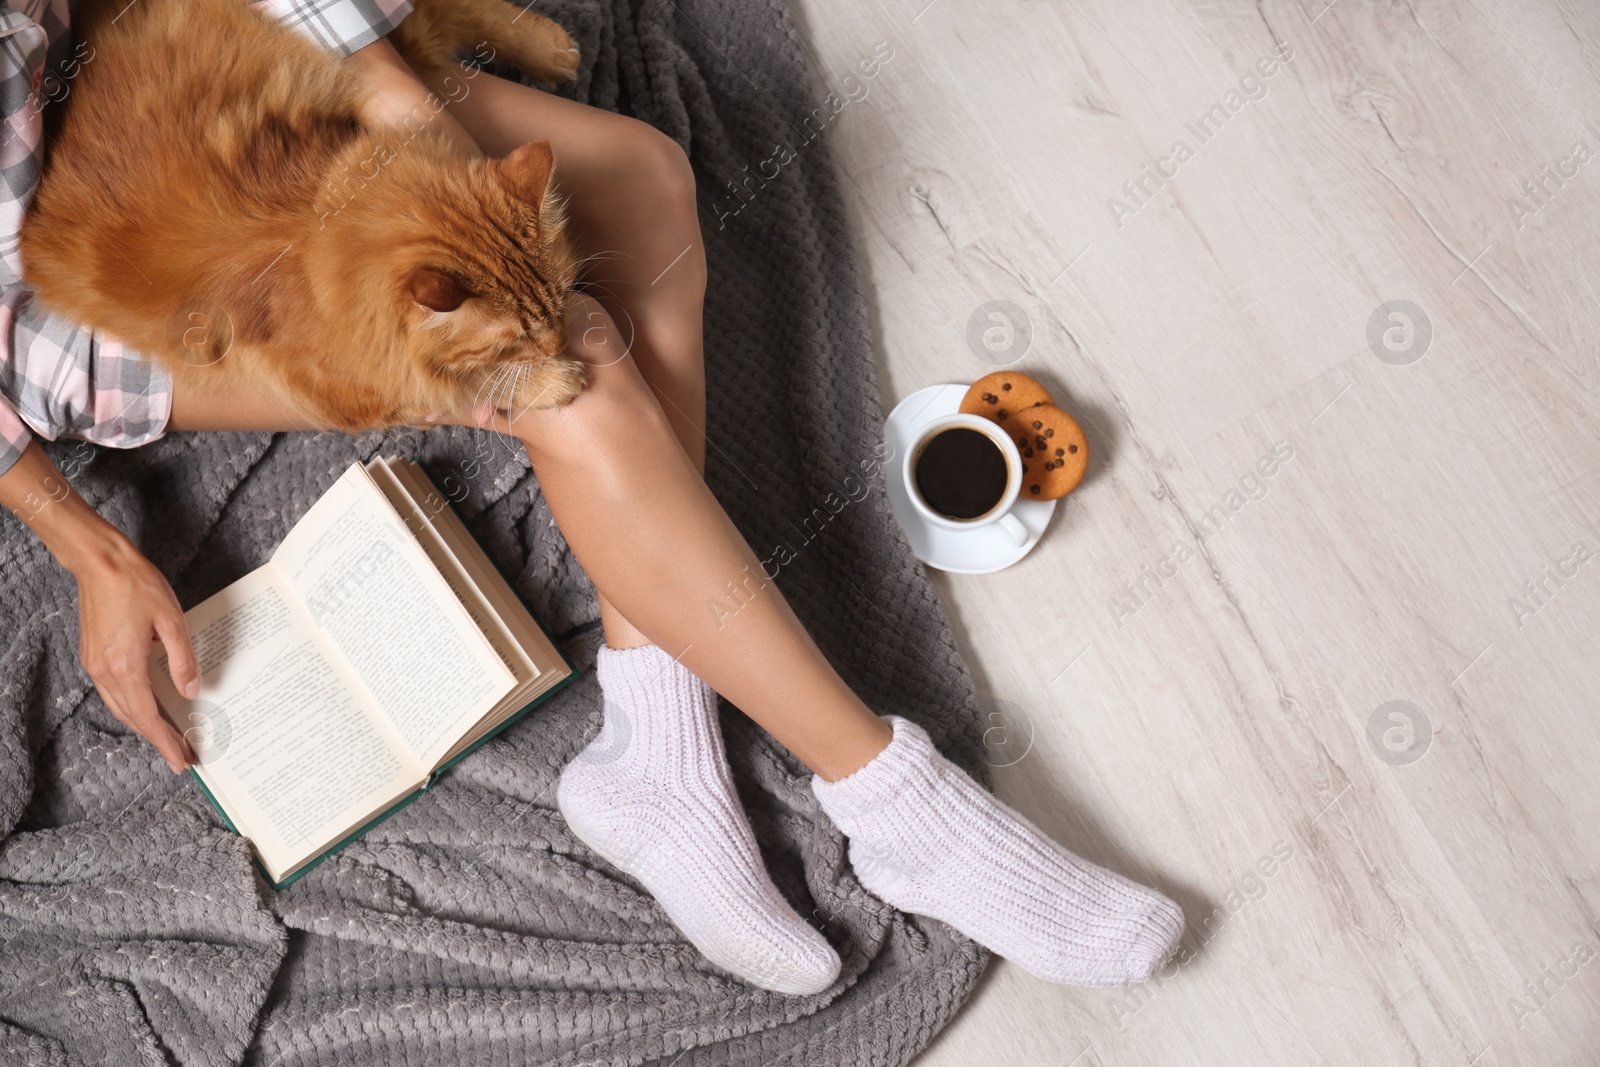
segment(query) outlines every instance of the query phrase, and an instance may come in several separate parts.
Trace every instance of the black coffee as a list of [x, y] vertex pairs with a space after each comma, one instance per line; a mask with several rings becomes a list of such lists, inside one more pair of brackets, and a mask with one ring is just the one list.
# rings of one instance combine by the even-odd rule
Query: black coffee
[[918, 493], [933, 510], [951, 519], [968, 520], [984, 516], [1004, 498], [1009, 479], [1007, 458], [993, 439], [979, 431], [964, 427], [954, 427], [937, 433], [924, 444], [914, 463], [914, 477]]

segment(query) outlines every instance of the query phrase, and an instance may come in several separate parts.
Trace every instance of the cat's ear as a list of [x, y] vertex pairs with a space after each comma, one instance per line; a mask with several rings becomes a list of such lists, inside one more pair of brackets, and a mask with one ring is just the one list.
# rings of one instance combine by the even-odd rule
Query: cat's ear
[[535, 210], [539, 210], [548, 191], [554, 163], [551, 147], [547, 141], [536, 141], [522, 145], [503, 158], [491, 162], [492, 172], [504, 188], [514, 196], [532, 205]]
[[422, 267], [413, 273], [407, 283], [407, 289], [412, 301], [435, 312], [452, 312], [458, 308], [472, 295], [451, 277], [431, 267]]

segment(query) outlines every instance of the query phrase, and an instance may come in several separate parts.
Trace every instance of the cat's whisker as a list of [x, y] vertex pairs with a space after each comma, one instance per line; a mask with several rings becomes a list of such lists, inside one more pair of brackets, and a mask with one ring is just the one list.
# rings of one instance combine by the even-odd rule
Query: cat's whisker
[[501, 410], [510, 413], [515, 400], [515, 383], [520, 368], [516, 366], [503, 367], [502, 378], [504, 393], [504, 402], [496, 406]]
[[500, 406], [502, 410], [510, 413], [515, 394], [514, 392], [518, 369], [513, 366], [507, 366], [502, 377], [502, 386], [504, 401]]
[[589, 254], [576, 261], [572, 267], [572, 277], [577, 280], [583, 280], [582, 275], [593, 264], [606, 260], [623, 259], [635, 260], [638, 258], [632, 254], [618, 250], [604, 250]]
[[475, 412], [481, 400], [492, 405], [496, 380], [501, 370], [496, 368], [480, 385], [473, 398], [472, 408]]
[[574, 291], [587, 295], [596, 292], [615, 298], [615, 292], [609, 288], [604, 281], [584, 279], [573, 286]]
[[[525, 366], [518, 366], [513, 377], [512, 390], [509, 398], [508, 411], [513, 422], [519, 413], [515, 407], [517, 400], [521, 395], [521, 381], [529, 369]], [[523, 405], [522, 410], [526, 411], [529, 406]]]
[[524, 379], [531, 375], [531, 368], [525, 365], [518, 368], [513, 386], [513, 393], [511, 399], [512, 404], [518, 406], [521, 412], [531, 411], [532, 405], [524, 399], [525, 392], [523, 386]]
[[508, 366], [501, 370], [499, 387], [500, 399], [495, 405], [498, 410], [509, 410], [511, 395], [515, 374], [515, 368]]
[[506, 368], [497, 368], [492, 377], [487, 402], [497, 410], [502, 410], [498, 397], [507, 376]]
[[574, 266], [579, 269], [593, 262], [603, 258], [621, 258], [632, 259], [636, 258], [633, 254], [618, 250], [604, 250], [588, 254], [575, 261]]

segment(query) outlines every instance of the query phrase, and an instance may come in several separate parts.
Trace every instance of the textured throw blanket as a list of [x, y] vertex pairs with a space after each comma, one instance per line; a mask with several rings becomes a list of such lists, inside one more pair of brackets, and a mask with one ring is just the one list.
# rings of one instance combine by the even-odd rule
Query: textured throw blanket
[[[0, 515], [0, 1064], [510, 1065], [903, 1065], [922, 1049], [969, 994], [987, 955], [942, 925], [898, 914], [865, 893], [850, 872], [842, 838], [817, 808], [803, 766], [731, 706], [722, 718], [741, 793], [776, 884], [841, 952], [840, 983], [814, 998], [772, 995], [718, 973], [687, 944], [647, 893], [573, 839], [552, 803], [556, 776], [601, 722], [592, 660], [601, 638], [593, 589], [565, 547], [519, 447], [487, 434], [447, 429], [377, 434], [182, 435], [127, 454], [63, 442], [50, 449], [83, 492], [164, 570], [187, 607], [260, 564], [301, 514], [350, 464], [380, 453], [417, 455], [585, 677], [447, 774], [438, 787], [281, 894], [267, 888], [190, 779], [171, 776], [152, 749], [110, 717], [79, 665], [75, 586], [13, 517]], [[882, 424], [866, 318], [840, 194], [824, 138], [807, 135], [826, 126], [781, 0], [561, 0], [541, 7], [570, 28], [585, 53], [584, 75], [568, 95], [649, 120], [689, 148], [698, 176], [712, 281], [706, 314], [712, 485], [762, 559], [782, 558], [778, 584], [841, 672], [871, 706], [924, 723], [944, 752], [983, 778], [977, 703], [936, 597], [894, 523], [874, 466]], [[783, 145], [775, 178], [747, 179]]]

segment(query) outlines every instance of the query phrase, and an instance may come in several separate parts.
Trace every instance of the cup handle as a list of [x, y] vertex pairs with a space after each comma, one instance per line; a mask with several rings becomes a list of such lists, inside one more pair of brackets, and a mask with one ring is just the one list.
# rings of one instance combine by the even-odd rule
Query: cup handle
[[998, 519], [996, 525], [1004, 531], [1018, 547], [1025, 545], [1031, 534], [1015, 515], [1008, 513]]

